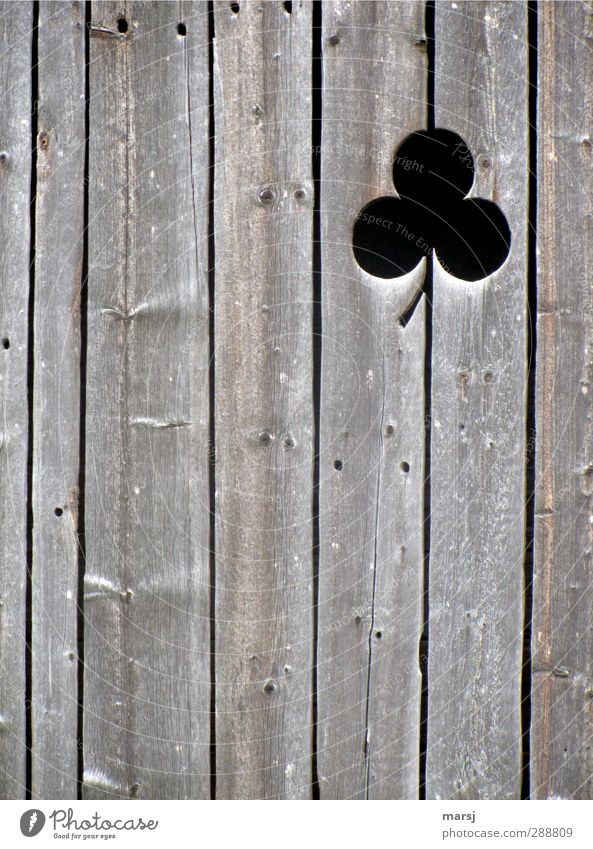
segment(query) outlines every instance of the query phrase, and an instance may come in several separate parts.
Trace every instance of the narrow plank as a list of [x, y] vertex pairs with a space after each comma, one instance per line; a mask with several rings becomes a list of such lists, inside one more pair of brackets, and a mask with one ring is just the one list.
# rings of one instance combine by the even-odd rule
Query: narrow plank
[[313, 433], [312, 402], [312, 249], [311, 108], [311, 4], [294, 2], [290, 14], [281, 2], [260, 3], [241, 0], [236, 14], [228, 1], [215, 4], [216, 49], [214, 66], [216, 139], [215, 188], [216, 288], [215, 302], [216, 458], [216, 752], [218, 798], [310, 798], [313, 627], [312, 514]]
[[[91, 798], [126, 796], [137, 798], [208, 798], [209, 792], [208, 410], [207, 188], [208, 184], [208, 47], [206, 6], [191, 3], [103, 2], [92, 4], [90, 84], [90, 186], [87, 408], [84, 729], [84, 797]], [[178, 34], [178, 22], [186, 25], [186, 35]]]
[[533, 672], [532, 685], [531, 788], [532, 798], [593, 798], [593, 754], [591, 750], [593, 678], [593, 656], [591, 650], [591, 624], [593, 613], [591, 582], [592, 413], [591, 405], [593, 308], [590, 283], [593, 272], [593, 174], [591, 169], [593, 97], [593, 64], [591, 46], [593, 35], [593, 3], [539, 4], [538, 170], [538, 287], [536, 421], [537, 429], [534, 593], [532, 643]]
[[435, 259], [433, 314], [432, 379], [430, 615], [429, 624], [427, 798], [518, 798], [521, 778], [521, 727], [520, 704], [523, 612], [524, 488], [525, 442], [528, 125], [526, 5], [516, 2], [437, 3], [435, 32], [436, 58], [435, 124], [459, 132], [473, 154], [477, 174], [470, 195], [495, 201], [506, 215], [512, 235], [510, 254], [505, 264], [485, 280], [467, 283], [450, 276]]
[[38, 799], [76, 799], [78, 760], [77, 735], [77, 662], [78, 510], [80, 371], [80, 296], [83, 248], [85, 129], [84, 9], [82, 4], [41, 2], [39, 9], [38, 76], [38, 108], [34, 338], [33, 482], [32, 695], [32, 795]]
[[394, 280], [375, 278], [360, 268], [352, 253], [352, 228], [361, 209], [376, 197], [395, 194], [392, 171], [395, 153], [403, 138], [426, 125], [426, 46], [423, 4], [398, 2], [370, 3], [331, 2], [323, 5], [323, 125], [321, 187], [323, 343], [320, 424], [320, 537], [318, 667], [318, 760], [321, 799], [418, 797], [420, 702], [419, 642], [422, 624], [422, 599], [424, 439], [424, 396], [425, 300], [423, 295], [405, 329], [398, 321], [422, 285], [425, 272], [424, 259], [413, 272]]
[[0, 414], [0, 646], [0, 799], [24, 798], [26, 759], [25, 718], [26, 681], [25, 666], [26, 644], [26, 588], [27, 574], [26, 551], [27, 453], [28, 416], [27, 407], [27, 355], [30, 221], [29, 212], [31, 168], [31, 39], [33, 16], [32, 5], [2, 2], [0, 6], [0, 171]]

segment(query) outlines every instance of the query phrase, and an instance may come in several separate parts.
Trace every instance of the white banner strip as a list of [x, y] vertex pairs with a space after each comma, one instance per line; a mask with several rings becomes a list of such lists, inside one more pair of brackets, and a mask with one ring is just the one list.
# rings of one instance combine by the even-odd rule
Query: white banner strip
[[23, 845], [41, 847], [51, 842], [55, 846], [64, 842], [101, 845], [108, 841], [118, 847], [173, 846], [177, 849], [184, 847], [243, 847], [252, 841], [258, 845], [300, 849], [307, 846], [338, 846], [342, 849], [360, 849], [371, 841], [384, 849], [431, 847], [491, 847], [504, 846], [561, 847], [565, 849], [590, 848], [593, 802], [553, 801], [544, 802], [494, 801], [467, 802], [397, 801], [360, 803], [343, 801], [327, 803], [303, 802], [270, 803], [239, 801], [202, 802], [184, 801], [117, 801], [109, 802], [0, 801], [0, 830], [3, 845], [9, 847]]

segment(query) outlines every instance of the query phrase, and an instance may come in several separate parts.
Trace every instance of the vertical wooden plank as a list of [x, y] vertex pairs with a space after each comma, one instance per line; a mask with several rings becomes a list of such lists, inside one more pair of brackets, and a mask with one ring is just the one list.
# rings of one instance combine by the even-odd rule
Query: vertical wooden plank
[[25, 794], [26, 603], [26, 575], [27, 436], [28, 430], [27, 393], [27, 354], [30, 220], [29, 215], [31, 168], [31, 45], [33, 20], [32, 5], [2, 2], [0, 6], [0, 176], [0, 539], [0, 799], [24, 798]]
[[33, 531], [32, 714], [32, 793], [35, 798], [55, 799], [76, 798], [78, 761], [77, 734], [77, 676], [78, 496], [79, 446], [80, 298], [83, 247], [85, 132], [84, 8], [82, 4], [41, 2], [39, 9], [38, 109], [34, 339]]
[[[130, 796], [136, 798], [203, 798], [209, 796], [208, 407], [207, 189], [208, 183], [208, 47], [206, 6], [192, 3], [93, 3], [91, 24], [90, 187], [87, 411], [84, 729], [84, 797]], [[186, 25], [186, 35], [178, 33], [178, 21]]]
[[424, 281], [425, 260], [410, 274], [392, 280], [373, 277], [358, 266], [352, 251], [352, 229], [362, 207], [379, 196], [395, 194], [391, 167], [402, 139], [426, 125], [426, 46], [423, 4], [399, 2], [365, 3], [332, 2], [323, 5], [323, 124], [321, 190], [323, 335], [320, 440], [320, 527], [318, 677], [318, 757], [321, 798], [328, 799], [361, 798], [415, 798], [418, 792], [420, 701], [419, 642], [422, 623], [422, 603], [424, 431], [424, 295], [405, 329], [398, 321]]
[[534, 798], [566, 798], [589, 799], [593, 798], [593, 754], [591, 750], [593, 678], [591, 635], [593, 600], [591, 584], [593, 465], [591, 387], [593, 376], [593, 308], [591, 288], [593, 269], [593, 177], [591, 158], [593, 138], [593, 65], [590, 42], [593, 37], [593, 6], [591, 2], [558, 4], [539, 3], [538, 146], [538, 287], [536, 424], [537, 428], [534, 590], [532, 642], [533, 675], [532, 680], [531, 792]]
[[217, 798], [310, 798], [313, 627], [312, 514], [313, 423], [312, 418], [312, 228], [313, 187], [311, 176], [311, 3], [294, 2], [290, 13], [279, 0], [263, 4], [242, 0], [236, 6], [225, 1], [215, 4], [215, 79], [216, 153], [215, 194], [216, 279], [216, 573], [216, 724]]
[[527, 139], [528, 128], [526, 5], [515, 2], [451, 3], [436, 3], [436, 70], [435, 125], [459, 132], [473, 154], [477, 174], [470, 195], [496, 201], [509, 221], [512, 241], [509, 257], [500, 269], [482, 281], [464, 282], [449, 275], [435, 259], [433, 311], [432, 381], [430, 614], [429, 635], [427, 796], [431, 798], [517, 798], [520, 791], [521, 767], [520, 687], [522, 654], [526, 356]]

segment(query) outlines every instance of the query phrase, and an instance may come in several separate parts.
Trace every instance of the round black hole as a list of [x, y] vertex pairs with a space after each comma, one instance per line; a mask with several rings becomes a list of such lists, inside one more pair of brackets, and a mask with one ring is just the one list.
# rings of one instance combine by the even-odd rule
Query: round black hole
[[240, 10], [240, 6], [238, 2], [232, 2], [231, 1], [230, 6], [231, 11], [235, 14], [239, 14]]
[[393, 197], [381, 197], [365, 206], [357, 217], [353, 231], [353, 250], [357, 262], [368, 274], [385, 279], [395, 278], [408, 273], [418, 264], [423, 255], [421, 244], [417, 244], [418, 236], [411, 222], [411, 205]]
[[408, 462], [404, 461], [399, 465], [401, 470], [404, 474], [408, 474], [410, 470], [410, 465]]
[[511, 234], [506, 217], [495, 203], [478, 197], [460, 202], [449, 220], [445, 222], [434, 243], [438, 260], [447, 272], [462, 280], [473, 281], [485, 278], [501, 267], [510, 252]]
[[126, 33], [128, 30], [128, 23], [126, 19], [122, 17], [121, 17], [117, 19], [117, 28], [119, 33]]
[[10, 341], [8, 338], [4, 338], [2, 341], [3, 348], [7, 351], [10, 347]]
[[375, 635], [377, 637], [375, 638], [380, 640], [382, 637], [382, 633], [381, 631], [377, 631]]
[[417, 205], [446, 214], [449, 210], [452, 198], [460, 200], [468, 193], [473, 183], [475, 171], [472, 154], [464, 140], [454, 132], [441, 128], [413, 133], [404, 140], [397, 151], [393, 166], [393, 178], [395, 187], [400, 197], [413, 200]]
[[59, 507], [56, 507], [54, 511], [55, 516], [57, 517], [61, 517], [63, 514], [63, 509]]
[[334, 469], [337, 471], [341, 471], [343, 468], [343, 462], [338, 459], [334, 461]]
[[292, 12], [292, 4], [291, 0], [286, 0], [283, 4], [285, 11], [289, 14], [293, 13]]
[[183, 22], [179, 22], [177, 26], [177, 31], [178, 35], [182, 36], [186, 36], [187, 32], [186, 26]]

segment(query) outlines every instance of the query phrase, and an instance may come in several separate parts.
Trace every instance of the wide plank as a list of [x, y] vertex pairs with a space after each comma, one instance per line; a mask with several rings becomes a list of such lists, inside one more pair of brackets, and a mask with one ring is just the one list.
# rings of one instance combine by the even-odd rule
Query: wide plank
[[538, 26], [538, 113], [537, 276], [538, 282], [536, 419], [537, 429], [534, 580], [532, 646], [531, 798], [593, 799], [593, 755], [591, 750], [593, 682], [591, 552], [591, 497], [593, 493], [593, 445], [591, 391], [593, 376], [593, 303], [590, 284], [593, 273], [593, 182], [592, 159], [593, 129], [593, 3], [539, 3]]
[[38, 47], [38, 107], [34, 330], [33, 452], [32, 647], [32, 796], [47, 799], [72, 799], [77, 797], [78, 764], [77, 663], [79, 454], [80, 362], [80, 305], [83, 257], [85, 138], [85, 41], [83, 4], [41, 2], [39, 8]]
[[435, 123], [460, 134], [474, 158], [475, 178], [469, 196], [496, 202], [506, 217], [511, 231], [510, 253], [502, 266], [486, 278], [468, 283], [449, 274], [435, 257], [433, 314], [431, 425], [431, 538], [429, 590], [428, 726], [426, 798], [457, 799], [518, 799], [521, 782], [521, 675], [523, 626], [525, 451], [528, 148], [527, 13], [525, 3], [479, 2], [436, 3], [435, 32]]
[[290, 12], [280, 0], [265, 2], [215, 3], [215, 240], [216, 262], [215, 295], [216, 560], [216, 798], [305, 799], [312, 796], [313, 533], [312, 225], [313, 191], [311, 172], [311, 3], [292, 2]]
[[209, 544], [207, 200], [208, 196], [208, 34], [206, 8], [202, 3], [101, 2], [92, 4], [90, 72], [90, 130], [88, 346], [86, 401], [86, 565], [84, 589], [84, 798], [208, 798], [210, 793]]
[[[423, 558], [424, 406], [425, 298], [422, 294], [406, 327], [400, 320], [423, 284], [426, 268], [423, 258], [412, 272], [389, 280], [376, 277], [359, 267], [352, 250], [353, 227], [366, 204], [385, 194], [395, 198], [392, 170], [398, 145], [411, 133], [426, 127], [426, 39], [424, 29], [424, 4], [401, 2], [364, 3], [334, 2], [323, 4], [323, 87], [321, 165], [322, 350], [320, 432], [318, 699], [317, 753], [321, 799], [418, 798], [420, 698], [419, 642], [422, 628]], [[391, 233], [406, 222], [389, 219]]]
[[27, 382], [31, 155], [31, 118], [32, 106], [31, 54], [33, 22], [33, 4], [0, 2], [0, 197], [0, 381], [0, 759], [0, 799], [25, 799], [26, 765], [26, 668], [27, 504], [27, 449], [28, 427]]

